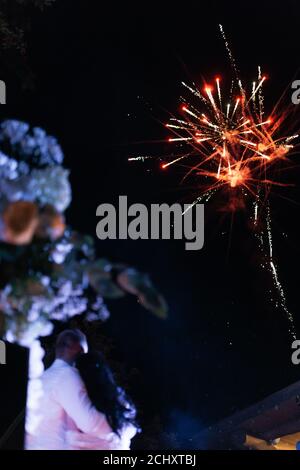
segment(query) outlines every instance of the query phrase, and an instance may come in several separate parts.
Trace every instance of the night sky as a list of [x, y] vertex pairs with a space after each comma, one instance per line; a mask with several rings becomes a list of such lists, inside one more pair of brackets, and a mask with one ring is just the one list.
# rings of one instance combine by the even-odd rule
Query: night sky
[[[117, 203], [118, 195], [128, 195], [130, 203], [191, 202], [197, 190], [194, 180], [180, 184], [183, 174], [179, 166], [161, 172], [158, 159], [148, 163], [128, 163], [128, 157], [138, 155], [162, 156], [170, 150], [165, 141], [169, 135], [163, 125], [169, 113], [178, 111], [181, 81], [202, 83], [202, 78], [212, 79], [218, 73], [229, 87], [231, 70], [218, 27], [222, 22], [243, 78], [251, 82], [260, 64], [269, 78], [265, 88], [266, 110], [272, 105], [294, 78], [300, 79], [299, 1], [288, 0], [277, 5], [273, 1], [231, 2], [195, 2], [150, 2], [120, 6], [114, 2], [103, 10], [96, 8], [96, 2], [58, 0], [54, 6], [34, 17], [26, 62], [33, 75], [33, 88], [27, 89], [17, 73], [9, 75], [7, 105], [1, 112], [2, 117], [23, 119], [44, 128], [59, 139], [66, 155], [65, 164], [71, 171], [73, 202], [67, 213], [68, 222], [79, 231], [95, 235], [96, 207], [103, 202]], [[112, 315], [102, 332], [112, 343], [112, 359], [122, 364], [129, 392], [137, 404], [144, 433], [136, 441], [136, 446], [187, 446], [190, 439], [208, 424], [234, 412], [298, 380], [300, 369], [291, 364], [291, 342], [286, 315], [270, 301], [271, 275], [261, 269], [257, 245], [249, 226], [249, 214], [246, 210], [235, 214], [221, 210], [222, 202], [218, 199], [206, 206], [204, 248], [197, 252], [186, 252], [182, 241], [96, 241], [99, 255], [133, 265], [149, 273], [169, 303], [170, 311], [167, 321], [160, 321], [142, 309], [133, 298], [108, 303]], [[294, 315], [297, 332], [300, 337], [299, 306], [299, 239], [300, 193], [296, 187], [276, 190], [271, 197], [273, 220], [275, 257], [290, 309]], [[287, 172], [287, 179], [298, 185], [300, 171], [295, 167]], [[179, 433], [175, 442], [172, 433]]]

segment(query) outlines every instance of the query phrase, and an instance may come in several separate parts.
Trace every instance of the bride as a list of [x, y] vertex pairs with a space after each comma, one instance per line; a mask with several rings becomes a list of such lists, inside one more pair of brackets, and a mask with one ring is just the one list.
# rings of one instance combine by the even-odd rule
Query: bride
[[140, 431], [135, 421], [136, 409], [126, 396], [122, 388], [118, 387], [109, 368], [106, 364], [102, 355], [98, 351], [81, 355], [77, 360], [76, 365], [87, 390], [88, 395], [92, 403], [97, 410], [105, 415], [108, 423], [115, 434], [115, 438], [109, 441], [95, 436], [84, 433], [79, 430], [71, 430], [66, 432], [66, 440], [70, 449], [75, 450], [129, 450], [132, 438]]

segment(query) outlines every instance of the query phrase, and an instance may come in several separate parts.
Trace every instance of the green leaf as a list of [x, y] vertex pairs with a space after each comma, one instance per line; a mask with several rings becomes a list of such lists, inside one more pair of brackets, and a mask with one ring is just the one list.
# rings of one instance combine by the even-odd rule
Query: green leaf
[[98, 294], [104, 297], [113, 299], [122, 297], [125, 295], [123, 290], [120, 289], [112, 279], [111, 270], [111, 265], [106, 259], [101, 259], [91, 264], [88, 268], [87, 273], [90, 285], [93, 287]]
[[161, 318], [166, 318], [167, 316], [168, 307], [166, 302], [162, 295], [158, 293], [158, 292], [153, 285], [148, 275], [140, 272], [133, 268], [127, 268], [119, 273], [117, 276], [117, 281], [120, 287], [129, 293], [137, 296], [141, 305], [145, 308]]

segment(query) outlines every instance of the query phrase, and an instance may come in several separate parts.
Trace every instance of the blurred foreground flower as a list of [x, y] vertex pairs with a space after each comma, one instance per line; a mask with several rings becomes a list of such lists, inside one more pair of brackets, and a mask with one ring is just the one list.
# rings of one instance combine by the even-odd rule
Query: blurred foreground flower
[[5, 209], [2, 216], [2, 232], [1, 237], [3, 241], [16, 245], [24, 245], [29, 244], [32, 240], [33, 236], [38, 224], [38, 209], [35, 203], [24, 201], [18, 201], [9, 204]]

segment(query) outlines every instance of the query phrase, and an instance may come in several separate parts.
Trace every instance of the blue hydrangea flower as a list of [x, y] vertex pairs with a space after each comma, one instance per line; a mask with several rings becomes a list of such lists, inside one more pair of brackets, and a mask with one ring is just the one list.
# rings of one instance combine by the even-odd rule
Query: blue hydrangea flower
[[29, 124], [26, 123], [21, 121], [15, 120], [4, 120], [0, 125], [0, 142], [3, 142], [5, 140], [9, 140], [12, 146], [20, 142], [24, 135], [28, 132], [29, 128]]
[[64, 169], [60, 166], [55, 166], [53, 167], [49, 167], [42, 170], [33, 170], [27, 180], [26, 188], [23, 195], [24, 199], [37, 201], [43, 205], [49, 204], [56, 208], [59, 212], [63, 212], [69, 205], [71, 201], [71, 187], [69, 181], [69, 171]]
[[19, 160], [26, 160], [27, 163], [34, 167], [41, 167], [57, 165], [61, 165], [63, 161], [64, 157], [62, 150], [56, 139], [52, 136], [48, 136], [44, 130], [38, 127], [34, 127], [30, 133], [30, 127], [27, 123], [15, 120], [5, 120], [0, 125], [0, 143], [11, 148], [12, 155]]
[[20, 142], [20, 149], [24, 154], [32, 157], [33, 162], [43, 166], [57, 164], [59, 165], [63, 162], [64, 156], [61, 148], [54, 137], [47, 135], [43, 129], [37, 127], [33, 129], [32, 135], [26, 134]]
[[5, 179], [13, 180], [15, 179], [19, 176], [18, 171], [18, 162], [15, 160], [10, 158], [0, 151], [0, 179], [4, 178]]

